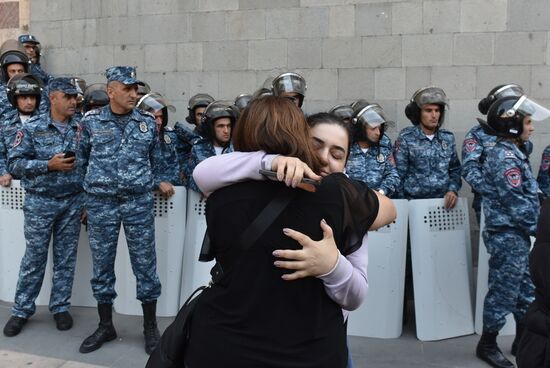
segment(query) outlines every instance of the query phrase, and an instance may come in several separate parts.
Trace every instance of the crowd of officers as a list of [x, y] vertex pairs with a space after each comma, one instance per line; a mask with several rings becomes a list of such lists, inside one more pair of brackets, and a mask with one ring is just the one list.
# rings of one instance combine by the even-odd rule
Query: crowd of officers
[[[232, 152], [231, 133], [240, 113], [251, 100], [273, 95], [288, 98], [301, 108], [306, 96], [306, 81], [297, 73], [287, 72], [267, 80], [255, 93], [239, 95], [234, 101], [218, 101], [204, 92], [190, 97], [186, 122], [169, 123], [169, 114], [176, 110], [161, 94], [150, 90], [148, 84], [136, 78], [135, 69], [130, 67], [112, 67], [106, 70], [107, 83], [87, 85], [83, 79], [75, 77], [52, 77], [40, 67], [40, 42], [33, 35], [21, 35], [19, 39], [5, 41], [0, 50], [0, 185], [8, 187], [13, 179], [20, 179], [26, 191], [24, 208], [26, 249], [21, 265], [12, 316], [4, 328], [5, 336], [16, 336], [35, 311], [35, 301], [43, 280], [50, 238], [53, 234], [53, 284], [49, 307], [59, 330], [71, 329], [73, 323], [69, 310], [77, 247], [81, 221], [87, 221], [93, 260], [92, 291], [98, 303], [99, 327], [80, 346], [81, 353], [94, 351], [117, 336], [112, 320], [112, 303], [116, 296], [114, 266], [119, 227], [123, 224], [137, 284], [137, 298], [143, 303], [145, 348], [150, 354], [159, 339], [156, 317], [156, 302], [161, 292], [156, 266], [152, 191], [157, 190], [169, 198], [174, 192], [174, 185], [200, 192], [192, 177], [193, 168], [207, 157]], [[444, 207], [451, 210], [456, 204], [463, 177], [475, 193], [473, 206], [479, 219], [482, 201], [485, 215], [484, 241], [490, 256], [489, 291], [485, 300], [483, 334], [477, 349], [478, 356], [494, 367], [513, 367], [496, 345], [496, 337], [508, 313], [513, 313], [521, 336], [523, 317], [534, 295], [528, 272], [529, 236], [535, 235], [540, 198], [550, 196], [550, 146], [546, 147], [536, 180], [530, 164], [532, 120], [545, 120], [550, 112], [527, 97], [519, 84], [504, 84], [496, 87], [479, 102], [479, 111], [487, 120], [480, 119], [467, 134], [462, 145], [462, 165], [459, 161], [454, 134], [443, 128], [449, 102], [443, 89], [432, 86], [421, 88], [414, 93], [404, 111], [412, 124], [400, 131], [393, 145], [386, 131], [395, 126], [379, 104], [360, 99], [350, 104], [335, 105], [329, 112], [349, 124], [354, 133], [347, 159], [346, 173], [353, 179], [366, 182], [371, 188], [388, 197], [411, 199], [444, 198]]]

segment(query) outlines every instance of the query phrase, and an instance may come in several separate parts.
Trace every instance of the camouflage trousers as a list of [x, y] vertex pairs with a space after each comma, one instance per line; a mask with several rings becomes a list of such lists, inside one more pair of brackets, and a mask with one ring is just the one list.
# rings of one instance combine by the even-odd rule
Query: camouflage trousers
[[49, 307], [51, 313], [59, 313], [69, 309], [73, 282], [80, 229], [80, 217], [83, 206], [83, 194], [79, 194], [60, 198], [55, 198], [27, 193], [23, 207], [24, 215], [24, 231], [26, 242], [25, 254], [22, 258], [12, 314], [19, 317], [28, 318], [35, 313], [35, 301], [41, 289], [47, 261], [50, 239], [52, 239], [53, 263], [53, 276]]
[[506, 322], [505, 317], [512, 312], [517, 323], [522, 321], [530, 304], [534, 298], [534, 286], [530, 278], [528, 262], [531, 242], [529, 236], [508, 232], [499, 232], [483, 230], [483, 240], [490, 256], [489, 263], [488, 291], [485, 298], [483, 313], [483, 331], [494, 333], [500, 331]]
[[117, 295], [115, 289], [115, 260], [121, 223], [123, 226], [133, 272], [136, 278], [137, 298], [143, 303], [157, 300], [161, 292], [161, 286], [156, 269], [155, 233], [154, 228], [154, 211], [153, 192], [133, 196], [119, 197], [101, 197], [88, 194], [86, 202], [88, 217], [88, 225], [89, 239], [93, 260], [93, 276], [91, 283], [94, 297], [100, 304], [112, 304]]

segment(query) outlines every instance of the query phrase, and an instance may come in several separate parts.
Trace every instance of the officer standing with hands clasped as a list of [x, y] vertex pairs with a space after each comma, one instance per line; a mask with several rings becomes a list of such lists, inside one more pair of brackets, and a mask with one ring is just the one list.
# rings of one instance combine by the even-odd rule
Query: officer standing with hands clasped
[[35, 311], [35, 300], [40, 291], [46, 266], [50, 240], [53, 232], [53, 282], [49, 305], [58, 330], [69, 330], [74, 323], [68, 311], [70, 303], [80, 228], [80, 221], [83, 205], [82, 183], [83, 175], [79, 166], [75, 166], [74, 154], [78, 139], [79, 130], [78, 125], [72, 117], [75, 113], [77, 91], [67, 78], [56, 78], [49, 82], [50, 114], [33, 117], [17, 132], [8, 156], [9, 171], [18, 177], [22, 177], [22, 184], [26, 192], [23, 209], [26, 246], [25, 254], [21, 262], [12, 315], [4, 329], [4, 335], [11, 337], [17, 335]]
[[514, 364], [507, 359], [498, 347], [496, 339], [499, 332], [505, 324], [507, 315], [513, 313], [516, 324], [516, 337], [512, 346], [512, 355], [516, 354], [517, 347], [523, 331], [523, 321], [528, 307], [533, 300], [534, 288], [529, 274], [528, 263], [530, 248], [530, 236], [535, 236], [539, 211], [538, 186], [530, 167], [527, 157], [520, 147], [534, 131], [532, 121], [540, 121], [550, 117], [550, 111], [523, 95], [505, 97], [494, 102], [487, 113], [487, 122], [478, 119], [486, 133], [497, 137], [496, 145], [488, 152], [483, 168], [484, 179], [483, 208], [485, 219], [485, 227], [483, 231], [483, 239], [489, 255], [489, 268], [488, 291], [485, 297], [483, 312], [483, 331], [476, 350], [477, 356], [492, 366], [502, 368], [513, 368]]
[[88, 353], [98, 349], [105, 343], [118, 337], [112, 322], [112, 304], [116, 297], [114, 265], [120, 228], [122, 222], [137, 286], [137, 299], [141, 300], [144, 316], [145, 351], [150, 354], [157, 344], [159, 336], [156, 319], [156, 303], [162, 289], [156, 269], [153, 186], [154, 177], [165, 179], [159, 173], [164, 173], [157, 129], [152, 115], [136, 107], [138, 81], [135, 76], [135, 69], [127, 66], [116, 66], [106, 70], [109, 105], [87, 112], [81, 122], [82, 132], [77, 159], [85, 168], [84, 189], [87, 195], [86, 206], [88, 217], [89, 240], [93, 258], [93, 277], [91, 281], [94, 296], [98, 303], [99, 325], [95, 332], [84, 340], [80, 347], [80, 353]]

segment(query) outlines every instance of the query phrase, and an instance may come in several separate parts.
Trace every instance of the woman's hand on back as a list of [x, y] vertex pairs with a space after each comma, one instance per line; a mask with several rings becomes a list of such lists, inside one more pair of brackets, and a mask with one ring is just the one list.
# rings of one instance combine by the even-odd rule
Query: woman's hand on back
[[277, 179], [280, 181], [284, 181], [287, 186], [296, 187], [301, 182], [303, 178], [308, 178], [313, 180], [320, 181], [322, 177], [314, 173], [312, 169], [305, 163], [298, 158], [283, 156], [279, 155], [273, 159], [271, 169], [277, 172]]
[[282, 229], [285, 235], [297, 241], [302, 247], [302, 249], [296, 250], [275, 250], [272, 254], [276, 257], [283, 260], [275, 260], [274, 266], [295, 271], [281, 276], [285, 280], [294, 280], [311, 276], [315, 277], [324, 275], [332, 271], [336, 265], [340, 254], [333, 237], [333, 233], [331, 228], [323, 219], [320, 226], [323, 231], [323, 238], [319, 241], [314, 241], [307, 235], [291, 229]]

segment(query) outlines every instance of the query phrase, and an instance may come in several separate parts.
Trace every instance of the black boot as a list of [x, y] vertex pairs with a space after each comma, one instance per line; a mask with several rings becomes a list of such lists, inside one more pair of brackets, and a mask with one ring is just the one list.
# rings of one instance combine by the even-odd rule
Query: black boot
[[476, 353], [477, 357], [489, 364], [490, 366], [498, 368], [513, 368], [515, 367], [513, 363], [507, 359], [497, 345], [496, 338], [499, 333], [493, 333], [483, 332], [479, 342], [476, 349]]
[[511, 350], [511, 354], [514, 356], [516, 356], [518, 347], [519, 347], [519, 343], [522, 335], [523, 334], [524, 326], [522, 323], [517, 323], [516, 321], [516, 335], [512, 344]]
[[146, 353], [150, 355], [152, 353], [160, 339], [160, 334], [157, 326], [156, 315], [156, 301], [144, 303], [142, 305], [144, 320], [144, 331], [143, 331], [145, 339], [145, 349]]
[[93, 334], [86, 338], [81, 345], [79, 351], [82, 353], [88, 353], [94, 351], [98, 349], [106, 342], [114, 340], [117, 336], [116, 331], [112, 323], [112, 304], [98, 304], [98, 311], [100, 319], [98, 327]]
[[15, 316], [11, 316], [7, 323], [6, 324], [3, 330], [4, 335], [8, 337], [12, 337], [18, 335], [21, 331], [28, 319]]

